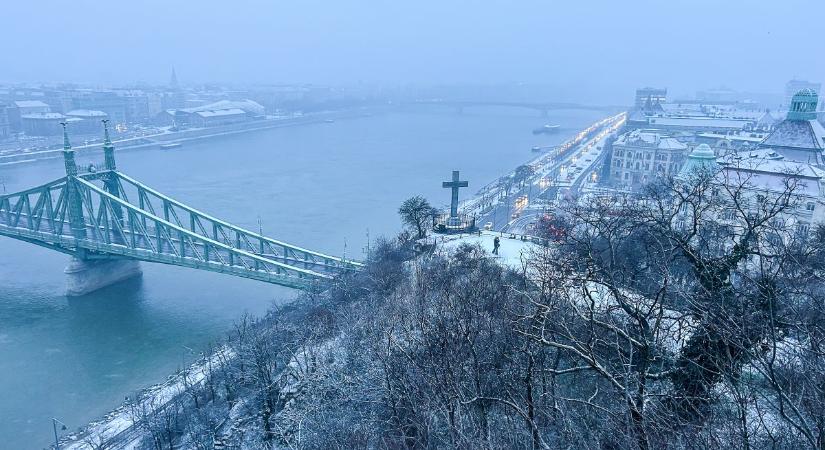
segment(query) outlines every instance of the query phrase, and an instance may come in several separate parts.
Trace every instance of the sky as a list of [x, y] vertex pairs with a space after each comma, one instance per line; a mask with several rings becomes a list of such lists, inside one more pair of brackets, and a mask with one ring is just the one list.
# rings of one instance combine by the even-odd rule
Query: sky
[[136, 82], [166, 83], [173, 65], [182, 83], [224, 82], [245, 83], [381, 84], [522, 83], [548, 84], [589, 97], [609, 96], [645, 85], [668, 87], [672, 92], [686, 92], [723, 86], [751, 92], [780, 92], [789, 78], [825, 81], [825, 0], [692, 0], [590, 0], [564, 1], [514, 0], [386, 0], [382, 1], [312, 0], [202, 0], [198, 1], [152, 0], [3, 0], [0, 9], [0, 82], [73, 82], [103, 85]]

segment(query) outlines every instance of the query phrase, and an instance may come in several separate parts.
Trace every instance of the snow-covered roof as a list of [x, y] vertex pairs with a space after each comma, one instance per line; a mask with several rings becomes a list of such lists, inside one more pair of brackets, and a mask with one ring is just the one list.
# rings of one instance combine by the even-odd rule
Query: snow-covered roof
[[668, 150], [682, 150], [687, 149], [687, 145], [679, 141], [675, 138], [671, 137], [667, 137], [659, 140], [658, 148]]
[[39, 100], [20, 100], [13, 103], [19, 108], [49, 108], [49, 105]]
[[757, 121], [758, 125], [762, 126], [766, 125], [771, 126], [777, 123], [778, 119], [773, 116], [770, 112], [766, 111]]
[[201, 117], [216, 117], [238, 115], [246, 115], [246, 112], [244, 110], [237, 108], [233, 108], [229, 109], [212, 110], [198, 111], [194, 113]]
[[621, 146], [630, 146], [656, 148], [664, 150], [686, 150], [688, 146], [675, 138], [667, 134], [664, 134], [654, 130], [634, 130], [620, 136], [614, 144]]
[[92, 118], [105, 117], [108, 115], [105, 112], [96, 110], [79, 109], [73, 110], [66, 113], [67, 116], [82, 117]]
[[263, 115], [265, 112], [265, 108], [258, 103], [252, 100], [247, 99], [238, 101], [223, 100], [200, 106], [180, 109], [179, 111], [192, 114], [204, 111], [214, 111], [221, 110], [238, 109], [257, 115]]
[[630, 112], [630, 113], [627, 120], [630, 121], [643, 122], [647, 122], [648, 116], [645, 115], [643, 111], [639, 110], [634, 110]]
[[785, 120], [778, 124], [771, 133], [760, 145], [762, 147], [784, 147], [817, 150], [822, 150], [825, 146], [825, 130], [822, 125], [816, 120]]
[[744, 128], [747, 124], [753, 122], [749, 120], [721, 118], [705, 117], [649, 117], [649, 123], [661, 126], [700, 128], [717, 128], [740, 129]]
[[[698, 137], [713, 139], [725, 139], [731, 141], [735, 141], [757, 143], [764, 141], [764, 135], [756, 133], [741, 133], [727, 134], [707, 132], [703, 132], [695, 134]], [[751, 134], [756, 134], [756, 136], [751, 136]]]
[[690, 154], [689, 157], [705, 159], [715, 158], [715, 154], [713, 150], [706, 144], [701, 144], [696, 146]]
[[770, 149], [763, 149], [754, 151], [732, 154], [718, 160], [722, 167], [718, 176], [725, 182], [736, 184], [745, 182], [755, 188], [777, 192], [781, 192], [787, 189], [788, 179], [796, 179], [797, 183], [795, 187], [797, 195], [820, 196], [820, 183], [825, 177], [825, 170], [808, 163], [783, 159], [781, 155]]
[[59, 113], [54, 113], [48, 112], [50, 113], [37, 113], [25, 114], [21, 115], [21, 119], [42, 120], [47, 120], [62, 119], [66, 117]]

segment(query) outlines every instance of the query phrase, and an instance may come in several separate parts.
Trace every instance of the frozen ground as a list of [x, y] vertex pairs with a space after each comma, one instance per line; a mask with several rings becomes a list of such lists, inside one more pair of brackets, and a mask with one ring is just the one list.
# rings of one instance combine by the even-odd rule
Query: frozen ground
[[[474, 234], [447, 236], [438, 236], [438, 242], [441, 247], [452, 250], [465, 243], [472, 245], [480, 245], [483, 250], [492, 257], [497, 259], [501, 264], [509, 266], [513, 268], [519, 269], [523, 267], [523, 263], [529, 256], [530, 251], [537, 245], [528, 241], [523, 241], [518, 237], [514, 239], [507, 233], [503, 233], [484, 231], [480, 235]], [[494, 239], [497, 235], [500, 239], [499, 255], [492, 255]]]
[[[107, 447], [128, 449], [137, 446], [143, 436], [136, 426], [134, 414], [134, 405], [124, 405], [109, 413], [100, 420], [91, 423], [79, 432], [61, 438], [61, 448], [69, 450], [92, 450], [102, 444]], [[202, 383], [208, 374], [209, 367], [215, 368], [223, 361], [233, 356], [229, 349], [223, 349], [210, 357], [208, 361], [202, 360], [189, 367], [187, 373], [188, 379], [184, 380], [182, 372], [172, 376], [164, 383], [147, 388], [137, 400], [139, 404], [137, 409], [143, 407], [148, 410], [158, 409], [183, 392], [187, 384], [194, 385]]]

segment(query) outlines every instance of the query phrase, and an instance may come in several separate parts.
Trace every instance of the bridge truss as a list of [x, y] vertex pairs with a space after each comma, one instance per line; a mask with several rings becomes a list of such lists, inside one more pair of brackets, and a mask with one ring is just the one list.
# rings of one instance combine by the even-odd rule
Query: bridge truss
[[129, 259], [174, 265], [234, 275], [299, 289], [306, 289], [316, 284], [330, 281], [340, 273], [361, 269], [361, 263], [323, 254], [269, 238], [218, 219], [171, 198], [118, 171], [115, 166], [114, 153], [107, 131], [104, 149], [105, 160], [100, 171], [92, 168], [79, 171], [64, 130], [64, 159], [66, 163], [66, 176], [37, 187], [0, 196], [0, 234], [62, 252], [84, 260], [105, 259]]

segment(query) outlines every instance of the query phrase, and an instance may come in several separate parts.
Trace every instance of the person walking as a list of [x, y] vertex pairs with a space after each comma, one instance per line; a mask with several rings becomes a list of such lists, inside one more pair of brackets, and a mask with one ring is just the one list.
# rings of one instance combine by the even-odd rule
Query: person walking
[[497, 235], [494, 239], [493, 246], [493, 253], [494, 255], [498, 255], [499, 254], [500, 240], [498, 236]]

